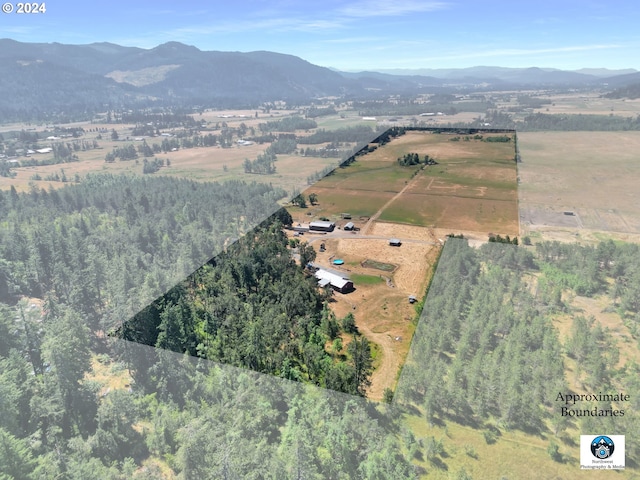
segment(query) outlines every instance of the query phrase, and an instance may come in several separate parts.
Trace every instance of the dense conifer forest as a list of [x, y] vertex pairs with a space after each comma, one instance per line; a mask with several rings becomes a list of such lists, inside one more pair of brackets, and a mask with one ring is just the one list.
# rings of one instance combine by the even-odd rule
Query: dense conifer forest
[[[501, 432], [524, 431], [556, 441], [556, 458], [562, 458], [564, 432], [607, 430], [615, 420], [616, 432], [635, 438], [640, 430], [640, 371], [634, 361], [618, 362], [639, 347], [619, 344], [612, 332], [575, 308], [571, 297], [604, 299], [637, 340], [640, 317], [640, 250], [637, 245], [604, 242], [595, 247], [544, 241], [528, 248], [492, 242], [474, 250], [464, 239], [447, 239], [393, 402], [377, 405], [363, 399], [371, 366], [369, 345], [349, 318], [336, 319], [325, 306], [330, 299], [294, 261], [280, 226], [290, 220], [276, 202], [284, 193], [264, 185], [240, 183], [206, 184], [166, 178], [96, 175], [58, 190], [0, 193], [0, 403], [0, 479], [37, 479], [264, 478], [283, 479], [314, 478], [412, 479], [455, 463], [455, 450], [448, 439], [421, 438], [406, 430], [405, 415], [426, 426], [455, 422], [484, 432], [487, 442], [501, 442]], [[619, 391], [629, 395], [628, 403], [600, 402], [576, 407], [626, 411], [624, 417], [561, 416], [557, 394]], [[638, 445], [627, 444], [627, 466], [639, 464]], [[570, 316], [567, 336], [559, 336], [552, 321]], [[566, 364], [581, 365], [568, 376]]]

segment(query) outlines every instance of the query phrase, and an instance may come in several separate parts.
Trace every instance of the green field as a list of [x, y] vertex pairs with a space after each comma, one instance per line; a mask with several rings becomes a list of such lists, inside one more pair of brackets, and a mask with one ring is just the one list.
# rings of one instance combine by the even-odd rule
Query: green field
[[485, 199], [463, 198], [464, 197], [421, 194], [405, 194], [386, 208], [379, 218], [382, 221], [415, 225], [433, 225], [439, 228], [448, 228], [461, 230], [482, 231], [489, 233], [504, 232], [508, 234], [517, 233], [517, 219], [518, 211], [516, 202]]
[[314, 186], [304, 192], [305, 194], [313, 192], [318, 195], [319, 206], [315, 208], [300, 209], [296, 207], [290, 208], [290, 212], [293, 216], [310, 213], [315, 217], [325, 216], [334, 220], [339, 219], [342, 212], [350, 212], [356, 221], [360, 215], [369, 217], [375, 214], [387, 202], [393, 198], [394, 194], [389, 192], [380, 192], [368, 190], [350, 190], [344, 189], [322, 188]]
[[356, 274], [351, 274], [350, 277], [353, 282], [358, 285], [375, 285], [386, 282], [382, 277], [376, 275]]
[[371, 268], [388, 272], [393, 272], [398, 266], [391, 264], [368, 259], [362, 262], [362, 266], [367, 268]]
[[[343, 190], [357, 190], [381, 192], [391, 192], [396, 193], [401, 191], [417, 167], [402, 167], [395, 163], [383, 160], [376, 160], [367, 158], [366, 161], [358, 161], [348, 166], [339, 168], [307, 191], [311, 193], [316, 186], [324, 189], [333, 188]], [[374, 155], [374, 152], [368, 155]]]
[[[315, 193], [320, 201], [318, 207], [306, 211], [316, 218], [322, 216], [338, 220], [341, 212], [349, 212], [355, 216], [378, 216], [381, 221], [421, 226], [430, 226], [514, 235], [518, 235], [517, 182], [514, 142], [486, 142], [487, 135], [483, 135], [483, 139], [451, 141], [454, 136], [421, 131], [410, 131], [368, 154], [360, 157], [352, 164], [338, 169], [305, 191], [306, 194]], [[408, 153], [418, 153], [422, 159], [426, 155], [438, 161], [437, 165], [400, 166], [396, 160]]]

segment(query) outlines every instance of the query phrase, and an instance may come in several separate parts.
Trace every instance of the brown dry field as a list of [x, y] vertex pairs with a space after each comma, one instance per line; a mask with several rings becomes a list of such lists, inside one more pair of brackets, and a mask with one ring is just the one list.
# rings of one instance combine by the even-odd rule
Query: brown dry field
[[380, 218], [384, 221], [391, 222], [395, 220], [426, 225], [431, 225], [456, 234], [463, 230], [514, 236], [519, 234], [518, 215], [518, 208], [516, 202], [467, 198], [452, 196], [406, 194], [394, 202]]
[[634, 117], [640, 113], [640, 99], [612, 99], [602, 98], [599, 93], [574, 93], [576, 94], [541, 95], [541, 98], [549, 99], [551, 103], [533, 111], [537, 113], [554, 114], [581, 114], [604, 115], [614, 114], [619, 116], [630, 117]]
[[[273, 175], [253, 175], [244, 173], [243, 163], [246, 158], [253, 160], [267, 148], [269, 144], [245, 146], [236, 146], [225, 149], [217, 147], [205, 147], [179, 150], [175, 152], [159, 153], [156, 158], [171, 160], [171, 166], [162, 168], [156, 175], [167, 175], [201, 181], [220, 181], [236, 179], [252, 182], [270, 183], [275, 187], [281, 187], [289, 191], [295, 188], [304, 189], [307, 185], [306, 178], [316, 171], [322, 170], [326, 166], [337, 163], [337, 159], [327, 159], [316, 157], [299, 157], [291, 155], [279, 155], [276, 164], [277, 173]], [[138, 141], [124, 141], [98, 140], [101, 148], [77, 153], [81, 161], [47, 166], [22, 167], [13, 169], [17, 176], [13, 178], [0, 177], [0, 189], [8, 190], [13, 184], [18, 191], [28, 191], [31, 182], [41, 188], [60, 188], [67, 184], [60, 182], [34, 181], [30, 178], [37, 173], [43, 178], [64, 169], [66, 176], [71, 180], [77, 172], [82, 177], [89, 173], [129, 173], [142, 175], [142, 159], [129, 161], [117, 161], [109, 164], [104, 161], [104, 156], [116, 146], [139, 145]], [[149, 145], [162, 142], [157, 138], [150, 138], [146, 141]], [[32, 157], [39, 159], [53, 158], [51, 154]], [[95, 135], [85, 135], [85, 140], [93, 140]], [[227, 165], [227, 172], [222, 168]]]
[[583, 316], [587, 318], [593, 316], [597, 323], [608, 330], [616, 342], [620, 355], [618, 363], [615, 367], [621, 368], [630, 362], [640, 363], [640, 351], [637, 347], [637, 343], [622, 319], [617, 313], [603, 311], [610, 306], [610, 300], [605, 296], [600, 295], [592, 298], [577, 295], [568, 299], [565, 294], [563, 300], [568, 302], [574, 311], [571, 315], [567, 314], [555, 316], [553, 322], [559, 333], [560, 339], [564, 343], [571, 334], [572, 318], [576, 316]]
[[[613, 235], [625, 235], [631, 238], [640, 233], [640, 190], [637, 186], [637, 180], [640, 176], [640, 132], [526, 132], [518, 134], [522, 163], [518, 165], [520, 184], [519, 195], [522, 235], [540, 230], [547, 237], [554, 234], [554, 228], [563, 236], [562, 232], [588, 236], [600, 231]], [[576, 212], [580, 224], [573, 228], [560, 224], [560, 217], [554, 222], [553, 217], [548, 215], [549, 222], [532, 223], [529, 213], [539, 214], [552, 213], [561, 214], [565, 209]]]
[[[376, 400], [381, 400], [385, 388], [394, 389], [400, 369], [407, 356], [415, 328], [413, 321], [417, 315], [414, 308], [408, 301], [408, 295], [415, 295], [420, 299], [424, 294], [427, 283], [433, 273], [434, 266], [439, 250], [438, 246], [415, 243], [405, 243], [399, 248], [389, 246], [387, 240], [361, 238], [333, 238], [322, 236], [308, 236], [307, 240], [318, 249], [319, 243], [324, 242], [327, 248], [326, 252], [317, 254], [316, 263], [337, 271], [343, 271], [348, 274], [358, 274], [388, 277], [394, 286], [390, 286], [386, 282], [374, 285], [360, 285], [355, 281], [355, 291], [347, 294], [334, 293], [335, 302], [330, 304], [334, 313], [341, 318], [351, 311], [354, 315], [360, 332], [380, 347], [380, 364], [371, 377], [372, 383], [367, 392], [367, 397]], [[362, 267], [361, 263], [367, 259], [398, 265], [397, 269], [392, 273], [370, 268]], [[342, 258], [346, 264], [341, 268], [331, 264], [331, 258]], [[411, 227], [415, 229], [428, 230], [420, 227]], [[414, 229], [414, 235], [418, 236], [418, 231]]]
[[414, 240], [436, 242], [442, 243], [446, 240], [446, 236], [451, 233], [459, 234], [463, 234], [471, 246], [476, 246], [487, 242], [488, 236], [487, 232], [481, 231], [464, 230], [457, 228], [455, 230], [444, 228], [428, 228], [415, 226], [381, 222], [374, 222], [369, 234], [373, 236], [382, 236], [390, 238], [395, 237]]
[[[277, 120], [295, 113], [293, 110], [284, 110], [274, 109], [269, 113], [265, 113], [259, 110], [205, 110], [202, 114], [197, 113], [191, 115], [196, 121], [204, 120], [213, 124], [225, 122], [232, 127], [237, 127], [240, 123], [244, 123], [248, 127], [257, 127], [259, 123], [263, 123], [270, 121]], [[226, 115], [232, 116], [229, 118], [220, 118]], [[255, 116], [256, 111], [258, 111], [258, 117]]]

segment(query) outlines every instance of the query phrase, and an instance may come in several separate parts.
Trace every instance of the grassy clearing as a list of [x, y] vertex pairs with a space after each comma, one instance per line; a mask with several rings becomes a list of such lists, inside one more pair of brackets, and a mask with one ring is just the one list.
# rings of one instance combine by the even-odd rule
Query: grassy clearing
[[323, 128], [327, 130], [332, 130], [361, 125], [365, 125], [370, 126], [375, 129], [377, 123], [370, 121], [363, 121], [361, 116], [356, 115], [355, 112], [343, 112], [344, 118], [341, 117], [340, 114], [323, 117], [314, 118], [319, 128]]
[[305, 216], [310, 211], [315, 217], [324, 216], [334, 219], [339, 219], [342, 212], [350, 212], [355, 219], [360, 216], [371, 216], [377, 212], [383, 205], [393, 197], [393, 193], [386, 192], [366, 191], [351, 190], [327, 188], [322, 188], [316, 185], [321, 185], [321, 181], [319, 183], [305, 190], [304, 194], [317, 193], [319, 205], [314, 208], [300, 209], [294, 208], [288, 209], [295, 219], [299, 217], [295, 214], [303, 213]]
[[357, 274], [355, 273], [350, 275], [351, 280], [353, 281], [355, 285], [375, 285], [385, 283], [385, 280], [380, 276], [371, 275], [363, 274]]
[[463, 198], [454, 196], [424, 195], [404, 195], [392, 203], [380, 216], [380, 221], [417, 225], [434, 225], [440, 228], [445, 228], [456, 230], [485, 231], [489, 233], [498, 233], [512, 235], [518, 235], [518, 211], [516, 202], [470, 198]]
[[564, 457], [565, 462], [554, 462], [546, 451], [551, 439], [544, 436], [529, 435], [518, 431], [502, 432], [495, 443], [488, 445], [481, 430], [446, 421], [442, 426], [430, 426], [420, 414], [405, 416], [403, 422], [413, 433], [417, 439], [427, 440], [431, 438], [442, 441], [445, 454], [438, 456], [433, 462], [429, 457], [429, 452], [423, 449], [423, 457], [413, 461], [426, 470], [425, 478], [440, 480], [449, 480], [456, 477], [463, 468], [473, 480], [520, 479], [540, 478], [544, 479], [599, 478], [629, 478], [620, 472], [610, 471], [592, 471], [580, 470], [578, 448], [558, 441], [560, 452]]
[[366, 259], [361, 265], [366, 268], [371, 268], [381, 270], [387, 272], [393, 272], [398, 266], [391, 264], [377, 261], [369, 259]]

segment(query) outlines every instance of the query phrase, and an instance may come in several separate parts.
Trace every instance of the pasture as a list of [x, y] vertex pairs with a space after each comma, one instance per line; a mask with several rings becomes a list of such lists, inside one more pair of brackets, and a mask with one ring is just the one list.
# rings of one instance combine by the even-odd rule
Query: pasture
[[[307, 186], [307, 177], [327, 166], [338, 164], [338, 158], [303, 157], [295, 155], [278, 155], [275, 174], [269, 175], [246, 174], [242, 165], [246, 158], [253, 160], [267, 148], [270, 144], [254, 144], [246, 146], [234, 146], [230, 148], [210, 147], [192, 148], [157, 154], [156, 158], [169, 160], [172, 165], [160, 169], [155, 175], [167, 175], [199, 181], [223, 181], [233, 179], [254, 182], [270, 183], [275, 187], [281, 187], [290, 192], [295, 188], [301, 189]], [[16, 174], [15, 178], [0, 177], [0, 189], [7, 190], [13, 185], [17, 191], [28, 191], [31, 183], [45, 189], [63, 187], [65, 183], [31, 179], [36, 174], [43, 178], [51, 174], [59, 173], [63, 169], [66, 176], [72, 181], [76, 173], [82, 178], [89, 173], [105, 173], [142, 175], [143, 158], [125, 161], [117, 160], [112, 163], [105, 163], [105, 155], [115, 147], [138, 146], [142, 141], [128, 140], [111, 141], [108, 134], [98, 141], [101, 148], [76, 152], [80, 161], [53, 165], [12, 168]], [[118, 124], [117, 129], [122, 139], [128, 134], [129, 130]], [[40, 160], [53, 159], [53, 154], [44, 154], [31, 157]], [[158, 138], [146, 138], [147, 145], [160, 144], [162, 140]], [[91, 141], [98, 135], [89, 132], [82, 139]], [[90, 124], [84, 126], [89, 128]]]
[[[518, 234], [517, 190], [514, 142], [488, 142], [476, 139], [452, 141], [453, 136], [428, 132], [411, 131], [368, 154], [360, 157], [353, 164], [340, 168], [305, 191], [305, 194], [316, 193], [320, 204], [304, 212], [292, 209], [294, 216], [304, 213], [316, 218], [322, 216], [337, 220], [341, 212], [349, 212], [354, 215], [374, 217], [373, 220], [411, 225], [514, 235]], [[426, 154], [437, 161], [438, 165], [401, 167], [396, 160], [408, 153], [418, 153], [422, 159]]]

